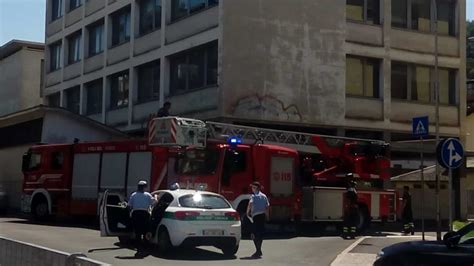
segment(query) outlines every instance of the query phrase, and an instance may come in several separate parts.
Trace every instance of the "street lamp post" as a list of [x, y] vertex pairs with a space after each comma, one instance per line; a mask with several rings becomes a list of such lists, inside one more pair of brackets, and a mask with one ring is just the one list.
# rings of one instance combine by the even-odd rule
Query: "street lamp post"
[[[435, 72], [434, 74], [435, 78], [434, 82], [435, 92], [435, 105], [436, 139], [436, 145], [438, 145], [440, 141], [439, 128], [439, 86], [438, 63], [438, 11], [437, 0], [432, 0], [434, 11], [434, 22], [435, 44]], [[440, 201], [440, 185], [439, 168], [439, 164], [436, 159], [435, 175], [436, 179], [436, 209], [437, 231], [437, 240], [440, 241], [441, 239], [441, 224]]]

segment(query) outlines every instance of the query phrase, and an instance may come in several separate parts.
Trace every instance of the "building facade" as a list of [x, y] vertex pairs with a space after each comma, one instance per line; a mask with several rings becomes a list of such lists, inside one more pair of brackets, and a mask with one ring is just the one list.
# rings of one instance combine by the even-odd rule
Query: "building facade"
[[15, 112], [35, 106], [42, 103], [41, 92], [42, 74], [44, 54], [44, 44], [18, 40], [13, 40], [0, 47], [0, 116]]
[[[429, 115], [431, 122], [435, 122], [435, 34], [434, 7], [431, 0], [302, 0], [298, 1], [280, 0], [87, 0], [48, 0], [46, 23], [46, 68], [44, 93], [49, 105], [63, 107], [109, 125], [131, 132], [144, 130], [149, 115], [156, 112], [165, 100], [172, 103], [171, 113], [175, 115], [292, 129], [296, 128], [321, 133], [391, 140], [411, 139], [411, 117]], [[462, 126], [466, 110], [466, 45], [466, 0], [438, 0], [440, 115], [440, 131], [443, 136], [465, 136]]]

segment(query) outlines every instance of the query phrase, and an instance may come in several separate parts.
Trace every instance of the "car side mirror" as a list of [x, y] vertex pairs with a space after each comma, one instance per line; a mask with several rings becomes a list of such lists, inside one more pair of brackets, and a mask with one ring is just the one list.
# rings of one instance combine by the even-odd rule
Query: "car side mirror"
[[460, 236], [457, 232], [451, 231], [450, 231], [443, 236], [443, 243], [449, 248], [453, 248], [457, 246], [461, 238], [461, 234]]

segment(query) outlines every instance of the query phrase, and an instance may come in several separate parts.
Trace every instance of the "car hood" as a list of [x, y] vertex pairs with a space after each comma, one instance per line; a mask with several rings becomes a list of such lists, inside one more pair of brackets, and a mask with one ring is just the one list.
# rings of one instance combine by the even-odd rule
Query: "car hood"
[[385, 256], [389, 256], [408, 252], [415, 252], [417, 253], [421, 251], [429, 251], [431, 252], [443, 249], [446, 249], [446, 247], [442, 242], [434, 241], [408, 241], [410, 242], [405, 242], [399, 243], [383, 248], [382, 251]]

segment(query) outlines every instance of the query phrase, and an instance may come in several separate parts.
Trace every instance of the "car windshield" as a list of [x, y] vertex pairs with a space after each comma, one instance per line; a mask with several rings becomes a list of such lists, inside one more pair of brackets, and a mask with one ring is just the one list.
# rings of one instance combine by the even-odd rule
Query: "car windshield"
[[216, 173], [215, 172], [219, 156], [218, 149], [194, 150], [195, 149], [186, 151], [186, 155], [178, 159], [178, 174], [189, 175], [203, 175]]
[[215, 195], [196, 193], [197, 194], [192, 194], [183, 196], [179, 198], [179, 202], [182, 207], [192, 208], [215, 209], [219, 209], [230, 208], [229, 204], [222, 197]]
[[[459, 242], [461, 244], [474, 244], [474, 223], [469, 223], [467, 224], [466, 224], [461, 228], [457, 231], [462, 236]], [[454, 224], [455, 228], [456, 227], [460, 225]]]

